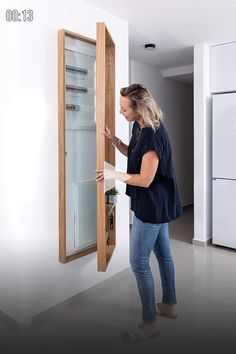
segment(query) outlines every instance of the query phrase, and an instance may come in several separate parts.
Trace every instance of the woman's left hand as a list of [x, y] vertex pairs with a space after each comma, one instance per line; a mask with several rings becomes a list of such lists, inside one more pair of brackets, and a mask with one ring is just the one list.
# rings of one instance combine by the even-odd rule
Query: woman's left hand
[[96, 182], [103, 182], [104, 180], [104, 170], [98, 170], [94, 171], [96, 172]]

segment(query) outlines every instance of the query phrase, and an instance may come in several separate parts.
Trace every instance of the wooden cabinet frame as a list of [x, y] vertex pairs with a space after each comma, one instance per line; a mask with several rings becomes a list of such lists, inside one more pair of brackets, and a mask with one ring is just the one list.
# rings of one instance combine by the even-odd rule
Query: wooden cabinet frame
[[[97, 37], [96, 41], [69, 31], [63, 29], [58, 31], [58, 142], [59, 164], [59, 260], [63, 263], [67, 263], [97, 250], [97, 267], [98, 271], [105, 271], [113, 253], [116, 242], [115, 231], [116, 227], [115, 216], [115, 205], [105, 204], [105, 198], [104, 183], [97, 183], [97, 245], [79, 251], [70, 255], [66, 255], [66, 191], [65, 150], [65, 35], [96, 46], [96, 145], [97, 149], [96, 164], [97, 169], [104, 169], [104, 165], [105, 161], [115, 166], [115, 149], [105, 138], [99, 131], [105, 129], [106, 123], [115, 134], [115, 45], [104, 23], [97, 23]], [[110, 230], [109, 216], [113, 214], [113, 228]]]
[[[115, 147], [105, 139], [104, 135], [99, 133], [100, 130], [105, 130], [106, 123], [111, 130], [111, 131], [115, 133], [115, 45], [104, 23], [97, 23], [97, 40], [96, 55], [97, 65], [96, 69], [97, 73], [96, 90], [96, 110], [97, 132], [97, 169], [100, 170], [104, 168], [104, 163], [105, 161], [114, 166], [115, 166]], [[114, 214], [114, 226], [113, 230], [107, 230], [109, 227], [109, 222], [107, 222], [112, 205], [105, 205], [104, 183], [99, 183], [97, 186], [97, 233], [98, 263], [98, 271], [105, 271], [113, 253], [116, 242], [115, 227], [116, 229], [115, 216]], [[113, 207], [114, 213], [115, 215], [115, 207]]]

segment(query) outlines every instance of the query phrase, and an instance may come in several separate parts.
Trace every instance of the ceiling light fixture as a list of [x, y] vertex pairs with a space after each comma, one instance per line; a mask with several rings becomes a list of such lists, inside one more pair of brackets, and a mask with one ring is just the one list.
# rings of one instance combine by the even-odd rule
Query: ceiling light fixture
[[149, 43], [144, 45], [146, 51], [147, 50], [155, 50], [156, 45], [152, 43]]

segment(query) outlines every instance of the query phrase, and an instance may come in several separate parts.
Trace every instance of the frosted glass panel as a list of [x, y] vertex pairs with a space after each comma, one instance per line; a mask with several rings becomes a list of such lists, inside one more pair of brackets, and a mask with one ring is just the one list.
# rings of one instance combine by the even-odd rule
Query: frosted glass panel
[[96, 243], [96, 203], [94, 202], [96, 198], [96, 182], [80, 182], [76, 183], [76, 202], [75, 226], [75, 231], [74, 248], [79, 249], [93, 245]]
[[[96, 131], [94, 130], [67, 129], [66, 132], [66, 220], [66, 239], [67, 247], [66, 251], [68, 255], [77, 251], [89, 243], [96, 240], [96, 185], [94, 178], [96, 166]], [[87, 244], [85, 240], [87, 236]], [[82, 223], [80, 226], [80, 219]], [[79, 243], [80, 239], [82, 243]]]
[[[71, 129], [76, 128], [91, 127], [95, 127], [95, 84], [96, 86], [95, 77], [95, 65], [96, 59], [93, 45], [87, 44], [88, 47], [85, 54], [81, 52], [81, 47], [78, 40], [72, 47], [74, 49], [65, 49], [65, 89], [66, 107], [65, 105], [66, 113], [66, 128]], [[83, 43], [83, 49], [86, 50], [86, 43]], [[76, 43], [78, 43], [76, 48]]]
[[66, 255], [68, 256], [96, 244], [96, 183], [94, 179], [96, 166], [96, 130], [95, 107], [95, 78], [96, 46], [73, 38], [65, 37], [65, 85], [64, 89], [65, 97], [65, 154], [66, 186]]

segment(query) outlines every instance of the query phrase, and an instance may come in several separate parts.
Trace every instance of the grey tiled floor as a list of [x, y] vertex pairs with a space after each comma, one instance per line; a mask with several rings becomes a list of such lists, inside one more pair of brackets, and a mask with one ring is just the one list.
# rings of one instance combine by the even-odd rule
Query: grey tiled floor
[[[193, 231], [193, 208], [187, 208], [179, 219], [170, 224], [171, 244], [172, 252], [176, 270], [176, 286], [178, 302], [177, 308], [178, 318], [174, 320], [159, 316], [158, 320], [161, 330], [160, 336], [138, 344], [128, 344], [121, 341], [120, 334], [130, 327], [134, 327], [140, 322], [141, 316], [140, 302], [134, 277], [130, 269], [123, 271], [109, 286], [97, 290], [84, 301], [74, 303], [66, 308], [53, 314], [33, 327], [20, 334], [13, 335], [2, 327], [4, 334], [4, 344], [12, 337], [18, 348], [22, 347], [26, 351], [33, 353], [61, 352], [66, 353], [74, 352], [89, 353], [97, 352], [114, 353], [161, 353], [187, 352], [192, 353], [235, 353], [236, 323], [236, 251], [211, 245], [204, 247], [192, 245]], [[161, 287], [159, 273], [155, 257], [153, 254], [151, 260], [151, 266], [155, 282], [157, 302], [161, 300]]]

